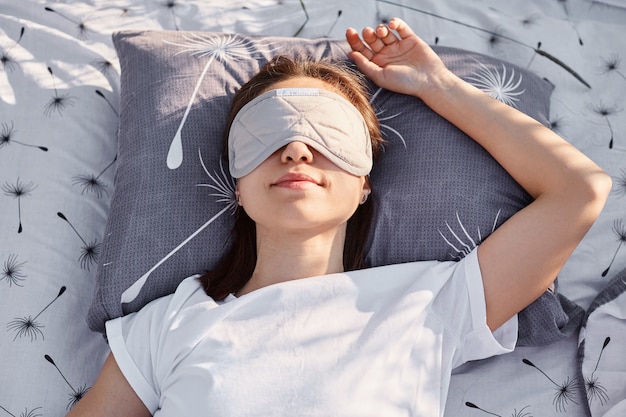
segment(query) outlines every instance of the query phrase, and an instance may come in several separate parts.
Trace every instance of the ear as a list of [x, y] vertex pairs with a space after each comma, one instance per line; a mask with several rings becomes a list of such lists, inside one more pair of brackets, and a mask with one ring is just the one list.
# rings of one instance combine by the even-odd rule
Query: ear
[[364, 181], [363, 188], [361, 196], [360, 204], [364, 204], [367, 200], [368, 197], [371, 193], [371, 187], [369, 179], [369, 177], [364, 177]]
[[364, 178], [363, 191], [364, 195], [368, 195], [367, 196], [371, 193], [371, 185], [370, 181], [369, 176], [365, 176]]
[[240, 193], [238, 185], [236, 182], [235, 189], [234, 193], [236, 201], [239, 206], [242, 206]]

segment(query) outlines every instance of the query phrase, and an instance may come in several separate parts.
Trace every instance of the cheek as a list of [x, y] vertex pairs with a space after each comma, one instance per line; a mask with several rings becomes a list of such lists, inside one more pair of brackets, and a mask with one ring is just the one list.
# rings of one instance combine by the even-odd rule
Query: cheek
[[338, 199], [338, 200], [344, 202], [348, 206], [354, 209], [358, 206], [361, 200], [364, 188], [364, 179], [352, 177], [348, 180], [343, 180], [340, 187], [339, 185], [335, 191]]

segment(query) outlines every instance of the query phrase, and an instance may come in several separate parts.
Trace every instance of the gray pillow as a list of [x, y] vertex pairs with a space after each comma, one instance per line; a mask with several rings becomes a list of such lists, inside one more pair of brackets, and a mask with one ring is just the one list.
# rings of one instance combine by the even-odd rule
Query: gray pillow
[[[233, 182], [221, 157], [222, 134], [231, 97], [237, 89], [275, 55], [303, 55], [316, 59], [346, 60], [347, 43], [339, 40], [260, 37], [204, 32], [124, 31], [113, 35], [122, 70], [118, 159], [115, 187], [97, 275], [97, 290], [87, 318], [91, 328], [103, 332], [105, 321], [137, 310], [153, 299], [171, 293], [184, 277], [210, 269], [225, 251], [233, 219]], [[459, 260], [511, 215], [531, 201], [530, 197], [481, 147], [417, 99], [372, 87], [372, 99], [388, 142], [371, 176], [378, 203], [368, 260], [375, 265], [421, 260]], [[453, 72], [547, 125], [552, 84], [523, 69], [484, 55], [438, 46], [437, 51]], [[559, 339], [569, 320], [557, 298], [548, 294], [540, 308], [541, 323], [550, 323], [528, 337], [520, 339], [520, 344], [543, 344]], [[520, 327], [535, 325], [532, 305]]]

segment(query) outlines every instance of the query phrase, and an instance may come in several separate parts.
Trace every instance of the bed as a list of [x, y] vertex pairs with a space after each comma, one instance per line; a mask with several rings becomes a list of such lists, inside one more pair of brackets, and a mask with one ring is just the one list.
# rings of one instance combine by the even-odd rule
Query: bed
[[[520, 315], [521, 341], [511, 354], [467, 364], [454, 371], [445, 416], [626, 416], [626, 131], [626, 63], [626, 3], [622, 0], [497, 1], [255, 0], [137, 0], [0, 1], [0, 322], [0, 416], [62, 416], [90, 389], [109, 350], [102, 332], [105, 320], [134, 311], [157, 296], [166, 294], [185, 277], [208, 268], [225, 247], [233, 205], [232, 181], [219, 163], [219, 142], [206, 140], [220, 135], [229, 97], [239, 84], [271, 56], [282, 53], [342, 59], [346, 49], [341, 40], [346, 27], [363, 28], [399, 15], [440, 52], [448, 65], [472, 83], [548, 125], [605, 169], [613, 179], [613, 190], [600, 217], [568, 261], [553, 288]], [[517, 209], [528, 203], [528, 198], [484, 155], [417, 102], [372, 87], [372, 98], [387, 140], [379, 171], [371, 174], [381, 198], [370, 262], [380, 264], [416, 259], [460, 259]], [[400, 157], [415, 162], [402, 164], [402, 179], [393, 168]]]

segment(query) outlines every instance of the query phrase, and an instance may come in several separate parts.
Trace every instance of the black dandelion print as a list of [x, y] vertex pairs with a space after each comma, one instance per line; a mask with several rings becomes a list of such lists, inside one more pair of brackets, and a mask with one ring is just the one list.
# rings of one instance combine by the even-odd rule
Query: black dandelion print
[[602, 58], [601, 74], [616, 74], [622, 78], [622, 79], [626, 80], [626, 76], [621, 70], [621, 58], [617, 53], [612, 53], [606, 58]]
[[100, 97], [105, 100], [105, 101], [111, 109], [115, 115], [119, 117], [119, 113], [110, 101], [111, 100], [107, 99], [105, 95], [99, 90], [95, 90], [95, 93]]
[[36, 341], [39, 335], [44, 340], [44, 335], [41, 329], [45, 327], [36, 320], [55, 302], [63, 295], [66, 290], [66, 286], [63, 286], [55, 298], [33, 317], [29, 315], [28, 317], [16, 318], [7, 324], [7, 330], [17, 332], [13, 340], [15, 341], [18, 337], [29, 337], [31, 342]]
[[626, 196], [626, 169], [622, 169], [621, 174], [621, 176], [613, 178], [613, 184], [614, 184], [612, 192], [618, 195], [619, 198]]
[[555, 116], [551, 118], [549, 122], [550, 124], [549, 126], [551, 130], [555, 132], [556, 133], [561, 134], [563, 130], [563, 127], [566, 126], [565, 119], [562, 117], [555, 115]]
[[26, 277], [22, 272], [22, 268], [26, 262], [18, 262], [18, 256], [14, 254], [10, 254], [3, 264], [2, 272], [0, 275], [0, 281], [6, 281], [10, 287], [14, 285], [16, 286], [23, 287], [22, 283]]
[[521, 22], [522, 26], [527, 27], [535, 26], [540, 18], [540, 15], [536, 13], [529, 15], [522, 19]]
[[621, 248], [626, 242], [626, 227], [621, 219], [615, 219], [613, 226], [613, 233], [617, 236], [618, 245], [609, 264], [609, 266], [602, 272], [601, 276], [606, 277], [615, 260], [617, 255]]
[[[466, 402], [465, 405], [469, 408], [471, 408], [479, 410], [485, 414], [491, 415], [499, 417], [503, 417], [499, 414], [497, 414], [486, 410], [482, 408], [471, 402]], [[511, 417], [532, 417], [532, 414], [525, 410], [530, 406], [526, 406], [521, 409], [522, 410], [517, 411], [517, 409], [514, 409], [513, 414], [512, 412]]]
[[104, 194], [109, 195], [105, 185], [100, 178], [117, 160], [117, 154], [114, 159], [101, 171], [96, 175], [91, 174], [79, 175], [73, 177], [72, 180], [73, 185], [82, 187], [82, 191], [81, 194], [89, 193], [93, 193], [100, 199]]
[[336, 26], [343, 12], [341, 11], [343, 10], [338, 10], [336, 17], [333, 22], [324, 36], [325, 37], [329, 37], [332, 32]]
[[17, 233], [22, 233], [23, 229], [21, 212], [22, 214], [21, 205], [21, 199], [30, 196], [33, 190], [37, 187], [32, 181], [28, 183], [22, 183], [19, 177], [14, 184], [6, 183], [1, 187], [5, 195], [15, 198], [18, 202], [18, 226]]
[[[22, 413], [20, 413], [19, 417], [42, 417], [42, 413], [41, 415], [38, 410], [42, 409], [42, 407], [38, 407], [31, 410], [29, 410], [26, 407]], [[17, 415], [12, 413], [8, 410], [2, 406], [0, 404], [0, 409], [4, 411], [8, 414], [13, 417], [17, 417]]]
[[176, 20], [177, 20], [175, 12], [175, 10], [180, 4], [181, 3], [176, 0], [166, 0], [162, 2], [159, 4], [170, 12], [174, 26], [175, 30], [179, 30], [178, 24], [177, 24]]
[[489, 48], [495, 51], [500, 51], [504, 41], [509, 38], [504, 34], [504, 29], [501, 27], [495, 27], [494, 29], [489, 31], [489, 35], [487, 39], [489, 46]]
[[561, 4], [563, 8], [566, 18], [566, 19], [570, 24], [573, 30], [576, 32], [578, 39], [579, 44], [583, 47], [584, 43], [574, 22], [571, 20], [567, 4], [567, 0], [557, 0], [557, 2]]
[[88, 270], [92, 264], [97, 264], [101, 245], [97, 240], [92, 241], [88, 243], [85, 240], [70, 221], [66, 217], [63, 213], [59, 212], [58, 211], [57, 215], [68, 224], [81, 241], [82, 242], [81, 253], [79, 257], [79, 261], [81, 268]]
[[543, 371], [528, 359], [523, 359], [523, 363], [537, 370], [555, 386], [556, 393], [554, 394], [553, 404], [558, 412], [565, 412], [569, 403], [578, 404], [576, 401], [576, 397], [575, 393], [579, 386], [578, 382], [576, 378], [572, 379], [568, 376], [566, 381], [561, 384], [558, 384]]
[[592, 111], [603, 118], [605, 120], [610, 132], [609, 149], [612, 149], [614, 145], [614, 133], [612, 125], [609, 118], [619, 113], [624, 109], [616, 105], [612, 106], [607, 105], [601, 102], [600, 104], [592, 106]]
[[595, 367], [593, 371], [589, 377], [585, 377], [585, 387], [588, 399], [590, 403], [596, 401], [600, 401], [601, 405], [604, 405], [609, 399], [607, 389], [598, 382], [598, 378], [595, 376], [595, 372], [597, 371], [599, 364], [605, 349], [610, 342], [610, 337], [606, 337], [601, 350]]
[[305, 17], [305, 19], [301, 26], [298, 29], [292, 36], [293, 37], [297, 37], [308, 23], [310, 19], [306, 6], [303, 0], [300, 0], [299, 2]]
[[62, 378], [71, 390], [70, 397], [67, 407], [67, 410], [69, 410], [75, 406], [83, 397], [87, 393], [89, 389], [86, 385], [84, 385], [78, 388], [74, 388], [67, 379], [63, 373], [59, 368], [55, 362], [47, 353], [44, 357], [46, 360], [54, 366]]
[[101, 60], [97, 60], [92, 63], [97, 70], [105, 76], [109, 75], [110, 72], [113, 67], [113, 65], [109, 60], [103, 59]]
[[47, 152], [48, 148], [43, 146], [35, 145], [26, 143], [21, 141], [15, 140], [15, 138], [17, 131], [14, 127], [12, 120], [9, 125], [8, 123], [4, 123], [0, 124], [0, 150], [12, 144], [16, 144], [21, 146], [38, 149], [42, 151]]
[[45, 7], [45, 10], [56, 14], [66, 20], [72, 23], [76, 26], [78, 39], [82, 40], [86, 40], [89, 36], [89, 30], [85, 23], [83, 19], [77, 20], [73, 19], [54, 9], [50, 7]]
[[23, 37], [25, 31], [25, 27], [22, 27], [18, 38], [11, 47], [7, 50], [0, 53], [0, 63], [2, 68], [7, 72], [13, 72], [19, 65], [17, 61], [11, 56], [11, 50], [17, 46], [21, 41]]
[[[473, 25], [443, 16], [432, 12], [401, 4], [396, 2], [385, 0], [377, 0], [377, 3], [385, 3], [423, 14], [478, 31], [482, 33], [488, 34], [488, 41], [491, 47], [495, 49], [505, 40], [526, 48], [532, 49], [535, 53], [548, 59], [565, 70], [573, 76], [586, 87], [591, 88], [590, 84], [583, 79], [579, 74], [561, 60], [550, 53], [541, 49], [541, 42], [535, 47], [508, 36], [507, 37], [499, 27], [494, 30], [489, 30]], [[382, 15], [378, 11], [377, 15]]]
[[56, 87], [55, 77], [53, 71], [50, 67], [46, 67], [48, 71], [52, 77], [54, 93], [52, 97], [44, 107], [43, 113], [46, 117], [50, 117], [55, 114], [62, 116], [64, 110], [69, 106], [73, 106], [75, 101], [77, 98], [66, 93], [60, 94]]

